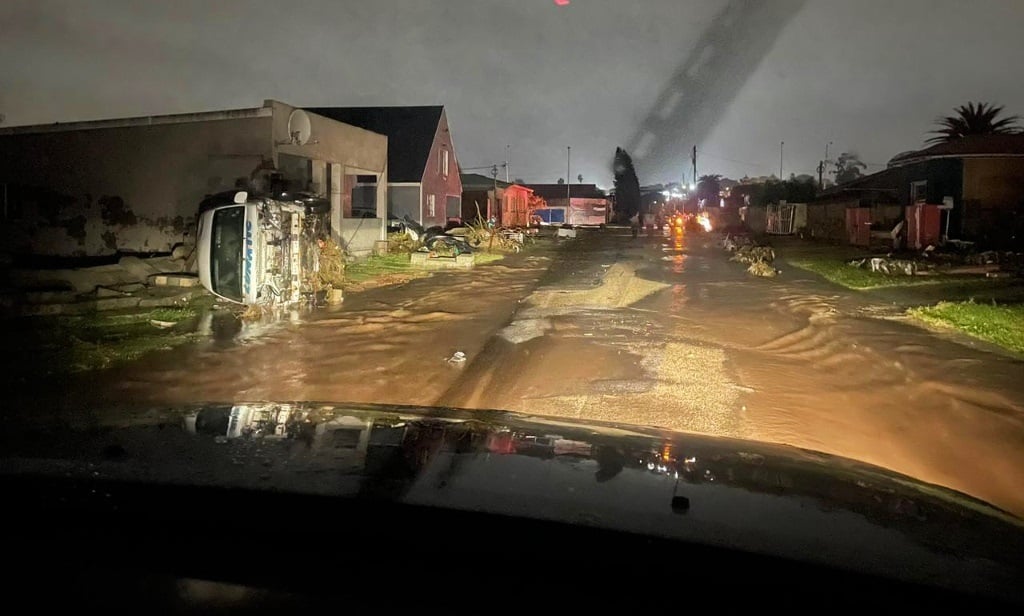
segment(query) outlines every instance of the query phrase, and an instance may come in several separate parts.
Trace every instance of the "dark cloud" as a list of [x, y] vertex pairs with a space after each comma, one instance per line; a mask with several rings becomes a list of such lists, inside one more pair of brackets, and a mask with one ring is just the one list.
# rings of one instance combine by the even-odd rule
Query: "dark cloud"
[[[513, 174], [548, 182], [565, 175], [565, 145], [573, 145], [573, 177], [609, 183], [611, 153], [634, 135], [660, 91], [726, 2], [580, 0], [562, 8], [547, 0], [412, 0], [265, 2], [7, 2], [0, 7], [0, 111], [13, 124], [166, 113], [258, 105], [266, 97], [301, 105], [446, 104], [462, 165], [485, 165], [503, 159], [505, 144], [512, 144]], [[706, 111], [710, 130], [700, 144], [700, 169], [733, 175], [778, 173], [778, 141], [786, 140], [785, 172], [811, 172], [831, 139], [836, 151], [856, 148], [867, 162], [883, 163], [894, 153], [921, 145], [933, 117], [968, 99], [993, 100], [1024, 114], [1024, 93], [1016, 76], [1024, 32], [1023, 3], [904, 0], [900, 2], [810, 1], [794, 16], [732, 102]], [[686, 161], [667, 160], [645, 169], [680, 170]]]

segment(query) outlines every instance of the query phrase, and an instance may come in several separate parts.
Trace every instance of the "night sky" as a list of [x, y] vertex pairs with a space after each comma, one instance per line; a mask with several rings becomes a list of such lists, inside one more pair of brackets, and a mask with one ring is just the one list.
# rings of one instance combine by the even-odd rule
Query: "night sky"
[[[504, 160], [506, 143], [512, 145], [512, 175], [536, 182], [554, 181], [566, 174], [566, 145], [572, 145], [572, 178], [610, 186], [610, 160], [616, 146], [630, 143], [663, 90], [726, 3], [673, 0], [574, 0], [566, 7], [549, 0], [412, 0], [256, 2], [51, 2], [5, 0], [0, 6], [0, 106], [7, 125], [159, 114], [257, 106], [267, 97], [300, 106], [353, 105], [446, 105], [461, 166], [485, 166]], [[785, 140], [784, 175], [813, 172], [829, 141], [832, 154], [853, 149], [876, 171], [896, 153], [921, 147], [935, 117], [970, 99], [1004, 104], [1009, 113], [1024, 114], [1024, 1], [902, 0], [790, 0], [794, 9], [751, 74], [716, 74], [734, 95], [700, 110], [699, 172], [739, 177], [779, 173], [779, 142]], [[641, 183], [677, 180], [690, 163], [684, 155], [641, 160]], [[719, 50], [736, 49], [753, 35], [742, 23], [716, 44]], [[668, 135], [682, 150], [692, 145], [686, 136]]]

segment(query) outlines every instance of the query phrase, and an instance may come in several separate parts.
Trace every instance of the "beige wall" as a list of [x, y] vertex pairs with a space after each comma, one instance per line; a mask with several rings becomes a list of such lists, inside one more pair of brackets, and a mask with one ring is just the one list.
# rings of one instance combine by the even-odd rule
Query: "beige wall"
[[[308, 111], [311, 127], [310, 139], [303, 145], [289, 143], [288, 121], [295, 107], [276, 101], [269, 100], [264, 103], [273, 109], [272, 137], [276, 153], [298, 156], [313, 160], [313, 190], [330, 198], [332, 203], [331, 227], [334, 238], [344, 249], [353, 254], [367, 254], [373, 249], [375, 240], [386, 240], [387, 197], [388, 188], [386, 181], [376, 181], [377, 219], [346, 219], [351, 212], [351, 189], [355, 184], [354, 175], [376, 175], [379, 179], [387, 177], [388, 140], [386, 136], [326, 118]], [[327, 170], [327, 165], [331, 166], [331, 189], [334, 194], [328, 195], [323, 178]], [[340, 192], [336, 190], [339, 185], [343, 187]]]
[[[341, 165], [346, 174], [386, 174], [387, 137], [311, 114], [312, 136], [307, 145], [288, 144], [288, 118], [294, 107], [268, 100], [264, 107], [208, 113], [0, 129], [0, 184], [8, 185], [9, 209], [0, 224], [0, 251], [69, 256], [96, 256], [120, 251], [165, 252], [192, 232], [199, 204], [206, 195], [236, 188], [236, 182], [247, 183], [276, 169], [280, 152], [313, 160], [315, 170], [330, 162]], [[387, 183], [379, 182], [379, 219], [386, 217]], [[384, 236], [383, 221], [378, 234]]]
[[313, 113], [308, 113], [312, 128], [310, 141], [303, 145], [289, 145], [288, 120], [295, 107], [276, 101], [267, 101], [273, 110], [272, 138], [278, 152], [342, 165], [365, 174], [375, 174], [384, 171], [387, 163], [387, 137], [373, 132], [331, 120]]
[[963, 210], [960, 221], [961, 237], [980, 242], [987, 247], [997, 247], [1019, 250], [1021, 246], [1021, 237], [1024, 230], [1024, 164], [1024, 158], [1001, 157], [997, 158], [964, 158], [963, 185]]
[[268, 138], [271, 126], [270, 115], [254, 108], [249, 116], [200, 121], [125, 125], [110, 123], [91, 129], [90, 124], [72, 125], [70, 130], [34, 132], [0, 131], [0, 182], [15, 187], [12, 192], [12, 216], [4, 221], [4, 243], [0, 249], [40, 254], [97, 255], [123, 250], [166, 251], [192, 227], [200, 200], [207, 194], [233, 188], [237, 178], [246, 179], [263, 164], [271, 164], [273, 151]]
[[963, 199], [967, 204], [988, 208], [1015, 207], [1024, 202], [1024, 158], [1002, 158], [964, 158]]
[[807, 204], [807, 219], [804, 233], [809, 237], [836, 242], [846, 242], [848, 238], [846, 227], [846, 208], [851, 207], [858, 207], [859, 199], [851, 199], [832, 202], [822, 202]]

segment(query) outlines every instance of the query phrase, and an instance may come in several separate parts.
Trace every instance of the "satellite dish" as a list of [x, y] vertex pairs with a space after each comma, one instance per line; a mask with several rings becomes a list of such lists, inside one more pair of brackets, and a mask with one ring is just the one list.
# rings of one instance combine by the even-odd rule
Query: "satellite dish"
[[300, 109], [294, 109], [291, 113], [288, 120], [288, 128], [289, 140], [292, 144], [299, 145], [305, 145], [309, 140], [311, 136], [311, 122], [308, 114]]

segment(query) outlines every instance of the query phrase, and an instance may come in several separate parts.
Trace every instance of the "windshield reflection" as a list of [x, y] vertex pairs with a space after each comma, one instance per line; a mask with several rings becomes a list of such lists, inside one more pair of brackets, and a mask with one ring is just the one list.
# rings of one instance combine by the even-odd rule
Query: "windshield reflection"
[[637, 435], [623, 439], [572, 426], [533, 424], [533, 429], [524, 429], [528, 422], [402, 416], [398, 413], [318, 407], [314, 405], [269, 403], [206, 407], [183, 418], [185, 430], [224, 443], [233, 441], [289, 444], [289, 456], [329, 458], [364, 476], [359, 495], [402, 499], [417, 482], [429, 475], [434, 488], [444, 488], [468, 463], [497, 456], [522, 457], [572, 466], [590, 473], [597, 484], [616, 480], [627, 470], [668, 480], [674, 491], [680, 485], [722, 485], [754, 492], [816, 498], [825, 510], [839, 505], [875, 519], [923, 519], [927, 514], [917, 501], [890, 488], [882, 489], [824, 456], [813, 456], [798, 463], [786, 458], [773, 459], [761, 453], [725, 448], [696, 437], [659, 438]]

